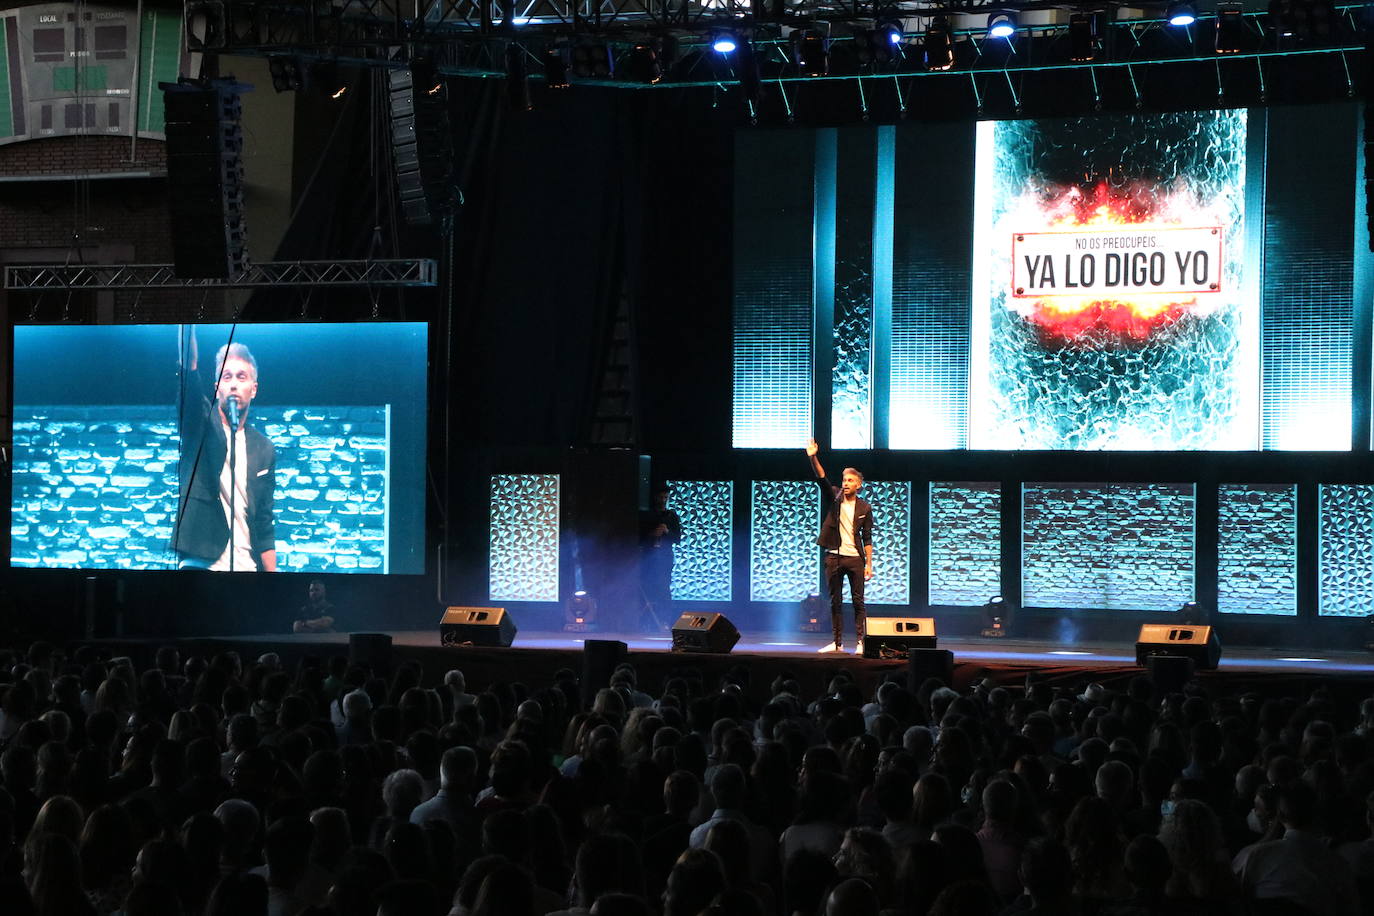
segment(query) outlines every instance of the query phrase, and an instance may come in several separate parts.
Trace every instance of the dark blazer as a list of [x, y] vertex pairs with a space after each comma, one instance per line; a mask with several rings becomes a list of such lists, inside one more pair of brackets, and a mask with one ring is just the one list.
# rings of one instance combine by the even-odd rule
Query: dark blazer
[[[173, 542], [178, 555], [213, 561], [221, 556], [229, 541], [229, 528], [220, 499], [219, 478], [227, 457], [227, 439], [214, 405], [202, 399], [204, 410], [192, 410], [183, 427], [180, 463], [180, 507]], [[275, 548], [274, 509], [275, 473], [275, 447], [263, 433], [245, 423], [245, 454], [237, 455], [237, 461], [247, 461], [247, 520], [250, 536], [250, 549], [258, 569], [262, 568], [262, 552]]]
[[[841, 545], [841, 536], [839, 524], [839, 514], [842, 495], [842, 489], [832, 484], [826, 476], [818, 479], [823, 495], [828, 501], [817, 544], [827, 550], [838, 550]], [[861, 497], [856, 497], [854, 516], [854, 533], [855, 545], [862, 557], [865, 546], [872, 546], [872, 514], [871, 505]]]

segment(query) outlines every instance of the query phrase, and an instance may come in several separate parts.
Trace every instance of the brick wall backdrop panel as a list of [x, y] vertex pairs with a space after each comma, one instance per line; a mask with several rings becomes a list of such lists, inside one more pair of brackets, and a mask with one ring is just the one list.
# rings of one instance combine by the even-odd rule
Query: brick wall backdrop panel
[[1273, 614], [1292, 616], [1297, 615], [1297, 494], [1295, 485], [1222, 484], [1218, 489], [1218, 611], [1224, 613]]
[[1194, 597], [1195, 497], [1192, 484], [1118, 485], [1027, 485], [1023, 487], [1022, 526], [1022, 604], [1029, 607], [1162, 611], [1174, 610]]
[[[171, 539], [177, 509], [180, 439], [173, 405], [129, 405], [90, 407], [17, 405], [15, 409], [11, 536], [13, 565], [124, 569], [175, 568]], [[386, 407], [370, 407], [254, 407], [253, 422], [276, 446], [276, 540], [279, 569], [304, 572], [386, 572], [390, 442]]]
[[929, 605], [982, 606], [991, 597], [1001, 592], [1001, 485], [997, 483], [976, 483], [932, 482], [929, 488]]

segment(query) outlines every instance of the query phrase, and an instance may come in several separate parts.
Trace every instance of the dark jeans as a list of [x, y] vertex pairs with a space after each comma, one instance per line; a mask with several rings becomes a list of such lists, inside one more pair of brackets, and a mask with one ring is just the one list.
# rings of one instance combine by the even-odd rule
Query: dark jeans
[[844, 556], [827, 553], [824, 559], [825, 576], [830, 596], [833, 635], [836, 645], [842, 644], [843, 628], [842, 608], [844, 579], [848, 577], [855, 618], [856, 638], [861, 641], [865, 637], [864, 572], [864, 558], [860, 556]]

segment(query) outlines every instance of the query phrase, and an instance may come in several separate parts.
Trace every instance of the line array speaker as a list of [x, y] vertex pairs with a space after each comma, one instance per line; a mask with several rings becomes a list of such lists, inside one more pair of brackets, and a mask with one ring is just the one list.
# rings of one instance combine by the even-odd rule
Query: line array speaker
[[184, 81], [159, 84], [164, 94], [170, 220], [175, 274], [180, 278], [231, 278], [243, 272], [247, 266], [240, 91], [247, 88], [230, 80]]
[[459, 646], [510, 647], [517, 632], [517, 628], [511, 616], [502, 608], [490, 608], [453, 606], [446, 609], [439, 624], [441, 646]]
[[422, 61], [415, 61], [410, 68], [388, 71], [389, 105], [393, 164], [402, 212], [407, 222], [413, 225], [438, 225], [445, 231], [452, 217], [455, 193], [452, 165], [454, 155], [446, 91], [442, 78]]

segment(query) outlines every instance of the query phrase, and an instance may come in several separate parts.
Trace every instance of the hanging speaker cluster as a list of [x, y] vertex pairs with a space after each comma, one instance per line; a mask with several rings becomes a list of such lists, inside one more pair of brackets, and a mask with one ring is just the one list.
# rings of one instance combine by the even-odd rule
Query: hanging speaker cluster
[[408, 68], [388, 71], [388, 91], [393, 162], [402, 213], [410, 225], [437, 225], [445, 234], [452, 220], [456, 191], [452, 170], [453, 149], [445, 83], [442, 77], [424, 61], [417, 60]]
[[183, 81], [159, 84], [164, 94], [170, 220], [175, 274], [180, 278], [230, 278], [241, 274], [247, 267], [240, 91], [249, 88], [231, 80]]

